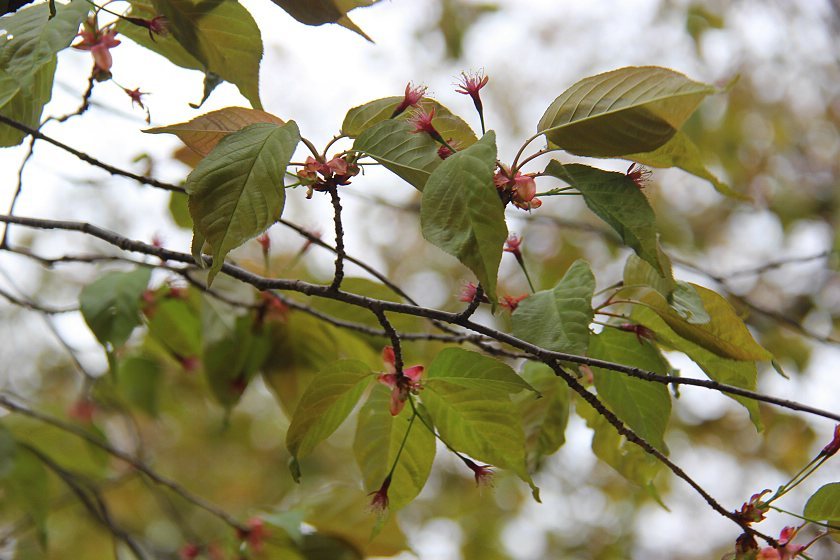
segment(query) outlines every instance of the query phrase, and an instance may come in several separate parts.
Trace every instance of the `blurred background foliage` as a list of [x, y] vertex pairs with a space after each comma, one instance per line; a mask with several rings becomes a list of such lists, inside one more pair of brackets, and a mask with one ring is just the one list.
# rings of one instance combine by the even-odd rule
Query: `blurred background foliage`
[[[274, 10], [270, 22], [250, 3], [266, 37], [276, 41], [262, 71], [266, 107], [330, 138], [347, 108], [374, 97], [399, 94], [407, 79], [430, 84], [434, 96], [475, 124], [468, 107], [447, 85], [459, 71], [482, 66], [490, 77], [485, 104], [489, 126], [500, 133], [501, 159], [510, 158], [550, 100], [579, 78], [631, 63], [669, 66], [699, 80], [731, 85], [727, 93], [708, 100], [685, 127], [718, 175], [754, 202], [741, 204], [720, 196], [708, 185], [677, 170], [656, 171], [645, 191], [656, 209], [665, 249], [674, 257], [677, 276], [725, 293], [792, 379], [784, 380], [771, 370], [759, 373], [761, 390], [837, 410], [840, 322], [840, 278], [836, 272], [840, 205], [840, 7], [830, 2], [705, 1], [600, 2], [415, 0], [384, 3], [352, 14], [355, 21], [379, 44], [341, 55], [327, 45], [311, 51], [284, 43], [282, 30], [300, 26]], [[180, 278], [157, 273], [157, 288], [116, 388], [107, 376], [91, 381], [105, 370], [105, 361], [77, 317], [39, 315], [12, 305], [0, 304], [0, 371], [4, 388], [47, 413], [83, 425], [122, 448], [137, 449], [155, 469], [242, 519], [260, 515], [269, 523], [270, 545], [258, 558], [293, 558], [283, 545], [302, 519], [309, 558], [346, 558], [397, 554], [405, 546], [428, 559], [641, 558], [717, 558], [730, 551], [738, 532], [680, 484], [660, 475], [656, 486], [670, 514], [648, 493], [591, 456], [591, 430], [573, 413], [563, 449], [540, 463], [536, 476], [545, 504], [532, 504], [527, 487], [500, 472], [492, 489], [477, 490], [468, 472], [440, 448], [433, 475], [418, 500], [397, 515], [402, 530], [387, 526], [376, 540], [368, 540], [374, 519], [352, 455], [352, 421], [305, 461], [301, 485], [292, 482], [283, 438], [296, 397], [319, 366], [339, 356], [355, 356], [379, 371], [382, 340], [358, 337], [292, 310], [267, 320], [272, 366], [249, 384], [240, 402], [228, 412], [214, 400], [197, 359], [203, 342], [190, 325], [203, 324], [205, 336], [243, 310], [196, 295]], [[777, 486], [804, 465], [823, 444], [831, 427], [775, 408], [761, 407], [766, 430], [757, 436], [744, 412], [720, 396], [684, 389], [667, 438], [675, 460], [733, 510], [761, 488]], [[174, 558], [185, 542], [237, 544], [230, 528], [95, 448], [41, 423], [9, 416], [3, 424], [87, 479], [123, 526], [156, 546], [161, 558]], [[419, 237], [418, 195], [373, 170], [346, 189], [350, 252], [373, 264], [422, 303], [455, 311], [467, 272]], [[103, 558], [113, 547], [111, 536], [92, 520], [57, 477], [32, 460], [29, 487], [1, 497], [0, 557], [43, 558], [38, 526], [47, 523], [50, 558]], [[523, 237], [525, 258], [540, 288], [551, 287], [577, 257], [592, 261], [601, 288], [618, 281], [627, 252], [579, 200], [553, 196], [533, 215], [509, 210], [509, 228]], [[96, 275], [83, 263], [41, 269], [20, 258], [4, 256], [2, 283], [54, 305], [70, 302]], [[177, 245], [188, 235], [177, 230], [162, 198], [146, 225], [134, 226], [131, 204], [103, 188], [51, 202], [80, 216], [97, 205], [92, 221], [137, 235], [160, 231]], [[267, 270], [277, 276], [328, 280], [332, 255], [298, 237], [278, 224], [269, 232], [274, 245]], [[331, 238], [325, 205], [292, 195], [286, 216]], [[152, 171], [183, 178], [189, 167], [150, 147], [147, 136], [127, 149], [126, 160], [139, 154]], [[15, 230], [15, 244], [58, 256], [61, 235]], [[520, 295], [528, 287], [512, 259], [503, 262], [499, 292]], [[442, 345], [419, 341], [405, 346], [407, 364], [428, 363]], [[256, 241], [234, 254], [239, 263], [261, 272], [265, 266]], [[376, 322], [334, 302], [315, 302], [327, 313], [350, 320]], [[338, 28], [312, 31], [312, 41], [362, 41]], [[221, 289], [239, 301], [256, 301], [249, 291], [226, 282]], [[103, 252], [99, 243], [74, 237], [74, 253]], [[107, 98], [84, 119], [114, 118]], [[8, 178], [25, 152], [2, 155]], [[399, 30], [400, 53], [381, 53], [392, 46], [389, 24]], [[328, 84], [312, 96], [330, 107], [308, 107], [304, 92]], [[353, 280], [360, 292], [383, 295], [379, 285]], [[75, 180], [92, 186], [105, 182], [82, 170]], [[193, 100], [201, 96], [195, 77], [184, 80]], [[481, 318], [509, 330], [508, 315]], [[690, 363], [674, 353], [671, 364], [690, 373]], [[776, 261], [816, 256], [784, 266], [757, 268]], [[416, 332], [429, 326], [406, 318], [402, 327]], [[354, 77], [383, 72], [367, 88]], [[789, 497], [789, 509], [798, 511], [804, 494]], [[162, 90], [152, 113], [170, 101]], [[600, 161], [593, 164], [622, 170], [621, 163]], [[283, 394], [278, 406], [269, 386]], [[71, 352], [50, 331], [69, 341]], [[395, 59], [407, 66], [388, 70]]]

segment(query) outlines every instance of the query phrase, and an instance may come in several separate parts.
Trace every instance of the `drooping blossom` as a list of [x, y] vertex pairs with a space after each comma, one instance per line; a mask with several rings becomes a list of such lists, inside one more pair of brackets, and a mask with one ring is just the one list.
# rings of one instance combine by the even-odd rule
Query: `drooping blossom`
[[821, 456], [830, 457], [840, 451], [840, 423], [835, 427], [833, 439], [824, 447], [820, 453]]
[[390, 118], [394, 118], [401, 114], [410, 107], [418, 107], [427, 90], [426, 86], [413, 86], [410, 81], [406, 86], [403, 100], [400, 103], [395, 109]]
[[428, 111], [421, 109], [416, 110], [411, 116], [408, 121], [414, 128], [409, 132], [413, 133], [428, 133], [434, 140], [443, 145], [447, 144], [435, 127], [433, 121], [435, 114], [435, 109], [432, 108]]
[[369, 494], [373, 496], [369, 507], [372, 512], [378, 515], [382, 515], [387, 509], [389, 505], [388, 490], [391, 483], [391, 475], [388, 475], [383, 482], [380, 488], [376, 491]]
[[619, 329], [627, 332], [631, 332], [635, 334], [640, 344], [642, 344], [644, 340], [655, 340], [655, 333], [650, 329], [641, 324], [627, 323], [623, 323], [617, 326]]
[[141, 92], [139, 88], [135, 88], [134, 90], [129, 90], [128, 88], [124, 88], [124, 92], [131, 98], [132, 102], [132, 106], [136, 104], [145, 110], [145, 106], [142, 100], [142, 96], [148, 95], [148, 92]]
[[515, 234], [511, 234], [506, 240], [504, 246], [504, 252], [512, 253], [518, 260], [522, 258], [521, 251], [522, 238]]
[[146, 28], [149, 32], [149, 36], [154, 42], [155, 38], [155, 35], [164, 36], [168, 35], [169, 31], [169, 23], [167, 18], [162, 15], [158, 15], [150, 19], [140, 18], [127, 16], [122, 18], [135, 25]]
[[494, 474], [491, 465], [479, 465], [467, 458], [459, 455], [465, 465], [473, 471], [476, 485], [480, 487], [492, 486]]
[[96, 29], [95, 22], [87, 21], [84, 28], [78, 35], [83, 39], [80, 43], [73, 45], [73, 48], [90, 51], [94, 60], [96, 73], [100, 74], [104, 80], [110, 77], [110, 72], [113, 62], [110, 49], [119, 45], [121, 41], [115, 38], [117, 32], [112, 28]]
[[749, 501], [744, 503], [739, 510], [735, 512], [738, 519], [748, 524], [760, 522], [765, 518], [765, 514], [769, 511], [769, 505], [761, 501], [764, 495], [771, 492], [768, 488], [759, 493], [752, 495]]
[[633, 181], [633, 182], [641, 191], [649, 182], [652, 171], [636, 163], [632, 163], [627, 169], [626, 176]]
[[535, 198], [536, 192], [536, 184], [534, 174], [523, 174], [519, 171], [511, 178], [511, 171], [505, 166], [501, 166], [501, 169], [494, 174], [494, 184], [505, 202], [510, 201], [517, 207], [521, 209], [528, 210], [539, 208], [542, 203], [538, 198]]
[[237, 529], [237, 536], [240, 541], [247, 542], [248, 546], [255, 552], [260, 552], [264, 545], [265, 540], [269, 536], [269, 532], [266, 528], [263, 520], [257, 517], [253, 517], [246, 522], [246, 528]]
[[[459, 301], [468, 303], [472, 303], [475, 299], [478, 292], [478, 287], [472, 282], [467, 282], [463, 287], [459, 295]], [[489, 300], [482, 290], [482, 292], [479, 301], [481, 303], [489, 303]]]
[[415, 393], [421, 389], [420, 379], [424, 370], [424, 366], [416, 365], [408, 368], [404, 368], [402, 372], [398, 372], [396, 368], [396, 360], [394, 350], [392, 346], [383, 347], [382, 358], [387, 370], [378, 376], [378, 381], [391, 389], [390, 413], [395, 417], [402, 411], [410, 393]]
[[504, 308], [509, 310], [511, 313], [515, 311], [521, 301], [528, 297], [527, 293], [522, 295], [518, 296], [503, 295], [499, 300], [499, 305]]

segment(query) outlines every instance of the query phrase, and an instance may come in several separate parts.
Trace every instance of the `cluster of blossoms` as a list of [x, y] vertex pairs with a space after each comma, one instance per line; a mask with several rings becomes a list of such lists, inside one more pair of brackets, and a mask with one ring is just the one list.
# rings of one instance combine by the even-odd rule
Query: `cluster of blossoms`
[[[479, 297], [477, 285], [472, 282], [468, 282], [464, 286], [459, 296], [459, 301], [470, 303], [476, 300], [477, 295], [479, 303], [490, 303], [490, 301], [482, 291]], [[498, 304], [512, 313], [521, 301], [528, 297], [526, 293], [519, 296], [504, 295], [499, 298]]]
[[535, 198], [536, 190], [535, 174], [523, 174], [517, 171], [514, 175], [508, 167], [503, 164], [499, 164], [498, 169], [494, 176], [494, 183], [501, 198], [504, 203], [512, 202], [518, 208], [525, 210], [532, 210], [540, 207], [542, 203], [538, 198]]
[[302, 184], [307, 185], [307, 193], [306, 198], [311, 198], [314, 191], [325, 192], [335, 187], [351, 184], [350, 179], [359, 173], [360, 169], [356, 162], [355, 156], [350, 155], [334, 156], [330, 161], [322, 162], [311, 156], [307, 157], [303, 167], [296, 173]]

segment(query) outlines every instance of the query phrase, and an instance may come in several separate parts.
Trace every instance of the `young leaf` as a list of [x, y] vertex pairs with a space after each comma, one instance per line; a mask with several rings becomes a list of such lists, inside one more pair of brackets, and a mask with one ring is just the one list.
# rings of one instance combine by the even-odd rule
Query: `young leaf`
[[306, 456], [320, 443], [329, 437], [343, 422], [355, 406], [374, 377], [369, 368], [361, 362], [350, 360], [340, 360], [324, 368], [313, 380], [303, 395], [293, 415], [286, 437], [286, 446], [292, 456], [297, 459]]
[[569, 269], [564, 276], [552, 290], [540, 291], [521, 301], [512, 315], [513, 335], [548, 350], [586, 356], [590, 335], [589, 327], [594, 315], [591, 304], [595, 288], [595, 280], [587, 261], [577, 260]]
[[504, 243], [507, 238], [507, 229], [504, 217], [504, 209], [493, 182], [493, 173], [496, 163], [495, 134], [491, 131], [474, 145], [455, 153], [442, 163], [431, 175], [423, 191], [421, 202], [421, 226], [423, 235], [426, 240], [458, 259], [475, 274], [491, 302], [496, 302], [496, 281]]
[[[377, 124], [390, 119], [395, 109], [404, 98], [400, 96], [393, 96], [375, 100], [349, 110], [345, 118], [341, 128], [342, 133], [352, 138], [356, 138], [368, 129]], [[444, 139], [455, 144], [462, 149], [468, 147], [477, 141], [476, 135], [465, 121], [451, 112], [448, 108], [431, 98], [423, 98], [420, 104], [421, 109], [427, 112], [434, 110], [435, 114], [433, 121], [435, 127]], [[407, 110], [397, 117], [396, 120], [405, 121], [411, 116], [411, 110]]]
[[236, 107], [229, 107], [210, 112], [183, 123], [148, 129], [143, 132], [154, 134], [168, 133], [176, 135], [183, 143], [202, 156], [207, 156], [223, 138], [230, 134], [253, 124], [262, 123], [274, 124], [280, 126], [286, 124], [283, 120], [269, 113], [259, 110]]
[[[638, 434], [662, 452], [668, 453], [663, 437], [668, 424], [671, 408], [671, 402], [667, 387], [663, 384], [646, 381], [605, 369], [593, 367], [594, 384], [599, 396], [619, 418]], [[599, 359], [633, 366], [662, 375], [668, 374], [669, 366], [653, 346], [644, 341], [640, 342], [634, 334], [607, 327], [600, 333], [592, 337], [589, 349], [589, 355]]]
[[[754, 391], [757, 386], [757, 368], [755, 362], [730, 359], [718, 355], [680, 336], [654, 311], [644, 306], [634, 306], [631, 316], [633, 320], [652, 330], [656, 335], [657, 342], [684, 353], [702, 369], [710, 379], [726, 384]], [[749, 413], [751, 419], [757, 430], [762, 431], [762, 425], [758, 403], [754, 400], [743, 397], [727, 395], [735, 400], [745, 407]]]
[[235, 85], [256, 110], [262, 108], [259, 96], [259, 72], [263, 49], [259, 28], [247, 9], [237, 2], [224, 1], [198, 2], [191, 0], [152, 0], [156, 10], [167, 18], [172, 35], [186, 51], [202, 64], [204, 72], [210, 72]]
[[653, 266], [658, 273], [665, 274], [664, 268], [659, 261], [656, 220], [654, 212], [646, 197], [632, 179], [622, 173], [610, 172], [579, 164], [562, 164], [556, 160], [552, 160], [545, 169], [545, 173], [564, 181], [581, 193], [588, 207], [612, 227], [620, 236], [625, 244], [631, 247], [643, 259]]
[[717, 191], [726, 196], [748, 200], [749, 197], [736, 191], [721, 181], [707, 169], [702, 160], [700, 149], [680, 130], [664, 144], [653, 151], [623, 155], [622, 158], [651, 167], [659, 168], [676, 167], [705, 180], [712, 184]]
[[433, 170], [442, 163], [437, 151], [439, 146], [428, 134], [411, 134], [412, 126], [403, 120], [391, 119], [381, 122], [365, 130], [354, 142], [354, 150], [365, 153], [419, 190], [423, 190]]
[[82, 289], [79, 299], [81, 313], [91, 330], [102, 345], [113, 350], [123, 345], [128, 339], [135, 327], [141, 323], [140, 313], [141, 297], [150, 280], [151, 270], [147, 268], [139, 268], [129, 272], [110, 272]]
[[721, 296], [713, 291], [698, 285], [690, 284], [697, 292], [710, 319], [705, 324], [693, 324], [682, 318], [657, 292], [648, 292], [640, 300], [652, 309], [680, 336], [722, 357], [738, 360], [755, 361], [770, 361], [774, 356], [756, 342], [746, 326], [729, 303]]
[[422, 490], [430, 473], [436, 450], [434, 434], [417, 418], [412, 419], [414, 412], [410, 406], [405, 407], [396, 418], [389, 413], [390, 391], [383, 385], [377, 384], [360, 412], [353, 446], [356, 459], [362, 473], [366, 490], [371, 493], [378, 489], [389, 472], [398, 454], [399, 458], [389, 491], [389, 507], [395, 511], [411, 502]]
[[516, 406], [507, 395], [496, 390], [471, 387], [453, 383], [451, 379], [437, 379], [431, 376], [424, 383], [422, 400], [442, 438], [455, 450], [469, 455], [476, 460], [511, 470], [535, 489], [526, 465], [525, 438]]
[[213, 253], [213, 262], [208, 279], [209, 285], [221, 267], [228, 252], [261, 233], [280, 217], [285, 201], [284, 172], [300, 139], [297, 125], [292, 121], [282, 126], [271, 124], [254, 124], [225, 137], [188, 177], [186, 187], [189, 196], [189, 206], [196, 233], [210, 245]]
[[821, 521], [825, 521], [831, 524], [835, 524], [840, 521], [840, 482], [833, 482], [825, 485], [818, 489], [808, 500], [804, 508], [803, 516], [813, 520]]
[[586, 78], [576, 83], [557, 98], [549, 107], [538, 124], [538, 133], [543, 133], [553, 145], [577, 155], [596, 157], [609, 157], [653, 151], [667, 143], [706, 96], [717, 91], [712, 86], [692, 81], [685, 76], [672, 70], [658, 67], [627, 67]]
[[514, 397], [522, 420], [526, 439], [526, 446], [534, 464], [538, 466], [543, 458], [556, 452], [565, 442], [565, 432], [568, 421], [570, 408], [570, 396], [568, 386], [545, 364], [527, 362], [521, 374], [522, 378], [539, 392], [539, 398], [531, 392], [522, 392]]
[[429, 366], [426, 379], [436, 379], [445, 381], [454, 385], [508, 394], [526, 390], [536, 393], [537, 391], [521, 377], [515, 373], [511, 367], [506, 364], [488, 356], [458, 348], [446, 348], [437, 355]]
[[[55, 18], [49, 19], [49, 7], [45, 4], [34, 5], [3, 18], [0, 28], [0, 111], [5, 115], [33, 128], [38, 128], [44, 105], [50, 100], [56, 65], [56, 53], [68, 47], [75, 37], [81, 23], [90, 8], [86, 0], [74, 0], [67, 5], [63, 5]], [[0, 147], [13, 146], [21, 143], [26, 134], [0, 123]]]
[[684, 281], [674, 281], [670, 258], [657, 246], [658, 260], [662, 264], [665, 274], [661, 274], [648, 263], [642, 260], [635, 255], [629, 255], [625, 265], [623, 279], [626, 288], [637, 291], [641, 288], [649, 287], [665, 298], [673, 310], [683, 319], [691, 324], [706, 324], [711, 319], [703, 306], [703, 302], [694, 286]]

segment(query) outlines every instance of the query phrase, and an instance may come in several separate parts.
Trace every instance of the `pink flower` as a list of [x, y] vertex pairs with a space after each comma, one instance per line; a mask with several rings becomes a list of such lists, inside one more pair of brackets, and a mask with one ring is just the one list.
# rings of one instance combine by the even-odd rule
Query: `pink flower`
[[388, 475], [381, 485], [380, 489], [368, 495], [373, 495], [370, 505], [370, 510], [378, 515], [382, 515], [387, 509], [389, 505], [388, 490], [391, 483], [391, 475]]
[[466, 465], [469, 468], [473, 471], [476, 483], [478, 487], [492, 486], [494, 473], [490, 465], [479, 465], [467, 458], [462, 456], [459, 456]]
[[262, 519], [254, 517], [247, 521], [246, 528], [237, 530], [237, 536], [240, 541], [246, 542], [253, 551], [258, 552], [262, 550], [265, 539], [269, 536], [269, 532], [265, 527]]
[[424, 86], [414, 86], [409, 82], [406, 86], [403, 100], [400, 103], [395, 109], [390, 118], [395, 118], [410, 107], [419, 107], [419, 104], [426, 92], [427, 88]]
[[381, 383], [392, 389], [391, 395], [390, 410], [391, 416], [396, 416], [400, 414], [410, 393], [415, 393], [421, 389], [420, 379], [424, 370], [423, 366], [416, 365], [405, 369], [401, 372], [396, 371], [396, 362], [394, 350], [390, 345], [383, 348], [382, 358], [386, 368], [386, 372], [380, 374], [377, 379]]
[[644, 188], [650, 180], [651, 173], [653, 172], [636, 163], [632, 163], [627, 169], [626, 176], [633, 181], [636, 186], [640, 189]]
[[765, 547], [759, 551], [754, 560], [782, 560], [782, 557], [778, 550], [772, 547]]
[[840, 451], [840, 423], [835, 427], [833, 439], [823, 448], [819, 455], [823, 456], [830, 457]]
[[270, 252], [271, 244], [271, 239], [267, 233], [263, 233], [263, 234], [257, 237], [256, 240], [261, 247], [263, 254], [266, 255]]
[[[477, 287], [473, 282], [469, 282], [464, 285], [459, 296], [459, 301], [471, 303], [475, 300], [477, 292]], [[489, 300], [483, 292], [479, 301], [482, 303], [489, 303]]]
[[789, 526], [782, 529], [778, 541], [778, 547], [766, 547], [760, 550], [755, 560], [790, 560], [800, 555], [807, 547], [803, 545], [795, 545], [791, 543], [800, 528], [791, 527]]
[[201, 546], [194, 544], [185, 544], [179, 551], [179, 556], [180, 560], [193, 560], [197, 558], [201, 552]]
[[536, 192], [535, 174], [524, 174], [517, 172], [512, 178], [510, 170], [506, 166], [502, 165], [499, 171], [494, 174], [494, 184], [505, 202], [510, 201], [517, 207], [521, 209], [528, 210], [539, 208], [542, 204], [540, 200], [535, 198]]
[[409, 123], [415, 128], [410, 132], [415, 133], [419, 133], [424, 132], [429, 134], [434, 137], [439, 137], [440, 135], [432, 123], [435, 113], [435, 109], [433, 108], [427, 111], [420, 109], [416, 110], [409, 119]]
[[85, 424], [89, 424], [93, 422], [93, 417], [96, 410], [96, 406], [94, 402], [87, 397], [82, 397], [75, 401], [68, 411], [68, 416], [73, 419]]
[[142, 100], [142, 96], [149, 94], [146, 92], [141, 92], [139, 88], [131, 90], [124, 88], [124, 92], [131, 98], [132, 102], [132, 106], [135, 104], [139, 105], [141, 108], [145, 108]]
[[150, 20], [148, 19], [132, 17], [124, 17], [125, 20], [131, 23], [145, 28], [148, 30], [150, 38], [154, 41], [154, 35], [166, 36], [169, 31], [169, 23], [166, 17], [162, 15], [158, 15]]
[[479, 72], [468, 75], [462, 72], [459, 87], [456, 92], [470, 96], [479, 115], [482, 128], [483, 132], [485, 128], [484, 122], [483, 107], [479, 91], [489, 82], [489, 77], [484, 76], [482, 72]]
[[522, 242], [522, 238], [512, 233], [505, 242], [504, 248], [504, 252], [508, 252], [514, 255], [518, 259], [522, 258], [520, 247]]
[[110, 49], [117, 46], [122, 42], [114, 38], [118, 32], [112, 29], [97, 30], [91, 27], [86, 24], [86, 29], [78, 33], [82, 38], [81, 42], [72, 46], [77, 49], [90, 51], [94, 59], [96, 70], [102, 73], [109, 73], [113, 63]]

